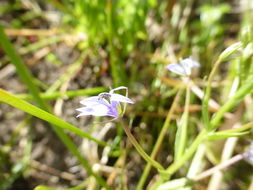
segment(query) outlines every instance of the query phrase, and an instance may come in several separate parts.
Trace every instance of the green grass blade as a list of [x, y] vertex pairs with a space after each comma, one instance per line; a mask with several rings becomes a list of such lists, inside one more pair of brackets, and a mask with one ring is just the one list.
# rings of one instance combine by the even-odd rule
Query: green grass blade
[[39, 90], [33, 83], [32, 77], [33, 78], [26, 68], [20, 56], [17, 54], [16, 53], [14, 48], [7, 37], [4, 32], [4, 28], [0, 25], [0, 43], [2, 46], [4, 50], [9, 57], [12, 63], [15, 65], [16, 69], [17, 72], [23, 81], [27, 86], [34, 99], [42, 109], [48, 109], [48, 107], [44, 102], [39, 96]]
[[209, 120], [208, 104], [211, 96], [211, 92], [212, 88], [211, 87], [211, 83], [222, 61], [226, 60], [228, 57], [239, 49], [240, 49], [242, 45], [241, 42], [238, 42], [233, 44], [227, 48], [222, 52], [217, 60], [213, 66], [213, 67], [207, 81], [207, 84], [204, 97], [203, 99], [202, 108], [202, 115], [204, 123], [206, 129], [211, 130], [212, 130], [212, 126], [210, 124]]
[[213, 129], [214, 131], [217, 127], [220, 121], [223, 117], [226, 112], [230, 111], [238, 101], [241, 101], [243, 97], [244, 97], [248, 94], [251, 93], [253, 86], [253, 76], [252, 76], [246, 81], [245, 81], [244, 85], [237, 91], [235, 95], [224, 104], [218, 111], [212, 119], [210, 123], [212, 131]]
[[106, 183], [100, 176], [93, 172], [91, 167], [86, 159], [82, 157], [81, 153], [78, 150], [76, 146], [69, 137], [65, 134], [63, 129], [67, 129], [86, 138], [94, 141], [101, 145], [105, 145], [106, 143], [99, 141], [88, 134], [66, 122], [56, 117], [49, 113], [49, 107], [40, 96], [38, 87], [33, 83], [34, 80], [28, 69], [25, 66], [20, 56], [16, 52], [10, 41], [7, 37], [4, 32], [4, 28], [0, 24], [0, 43], [8, 56], [15, 66], [18, 73], [21, 78], [28, 88], [33, 97], [33, 98], [42, 109], [40, 109], [28, 103], [23, 101], [8, 93], [0, 89], [0, 96], [2, 101], [24, 111], [44, 120], [52, 124], [52, 128], [54, 131], [62, 141], [63, 143], [69, 150], [78, 160], [87, 171], [89, 175], [91, 175], [95, 177], [98, 183], [107, 189], [111, 189]]
[[244, 132], [233, 132], [229, 133], [223, 132], [219, 132], [208, 135], [208, 138], [206, 139], [211, 140], [219, 140], [231, 137], [238, 137], [246, 135], [250, 133], [250, 131], [246, 131]]
[[[172, 116], [178, 103], [178, 101], [181, 95], [182, 91], [180, 90], [179, 90], [175, 98], [169, 111], [165, 121], [163, 125], [162, 129], [154, 146], [153, 150], [151, 154], [151, 158], [154, 160], [158, 152], [160, 147], [161, 147], [162, 142], [170, 125], [170, 122], [172, 118]], [[137, 190], [142, 190], [146, 180], [150, 172], [151, 168], [151, 164], [149, 163], [148, 162], [137, 185]]]
[[108, 31], [107, 32], [109, 51], [109, 55], [111, 71], [112, 76], [114, 84], [114, 88], [115, 87], [122, 85], [128, 85], [126, 84], [127, 80], [127, 77], [124, 70], [124, 66], [118, 55], [117, 55], [115, 46], [113, 42], [113, 39], [115, 35], [114, 32], [116, 27], [114, 21], [113, 23], [114, 9], [115, 3], [110, 0], [107, 0], [106, 11], [106, 18]]
[[183, 114], [176, 133], [175, 146], [174, 144], [175, 150], [175, 158], [174, 160], [176, 161], [184, 154], [186, 146], [187, 139], [188, 123], [189, 112], [190, 96], [190, 84], [187, 85], [186, 94], [185, 105], [184, 112]]
[[57, 130], [56, 126], [60, 127], [59, 128], [68, 130], [76, 134], [93, 141], [97, 143], [102, 146], [106, 146], [106, 143], [98, 140], [74, 126], [62, 120], [47, 112], [28, 103], [12, 95], [1, 89], [0, 90], [0, 102], [3, 102], [17, 108], [43, 120], [47, 121], [52, 124], [53, 124], [53, 128], [59, 137], [68, 148], [72, 154], [76, 156], [79, 161], [84, 167], [90, 175], [94, 176], [99, 183], [108, 189], [111, 189], [98, 174], [94, 173], [91, 167], [88, 163], [88, 161], [84, 158], [82, 156], [74, 144], [71, 140], [63, 131]]
[[51, 88], [48, 88], [46, 92], [49, 93], [55, 92], [64, 82], [72, 78], [71, 76], [80, 68], [82, 64], [86, 54], [86, 52], [83, 52], [79, 57], [75, 63], [71, 64], [66, 72], [57, 80], [56, 81], [56, 82], [49, 87]]
[[11, 94], [10, 94], [2, 89], [0, 89], [0, 101], [10, 105], [14, 107], [32, 115], [48, 122], [59, 127], [60, 128], [65, 129], [74, 133], [78, 135], [93, 141], [97, 143], [102, 146], [105, 146], [106, 144], [105, 142], [98, 140], [76, 127], [68, 123], [49, 113], [33, 105], [18, 98]]
[[[102, 92], [108, 91], [108, 88], [102, 87], [94, 87], [96, 88], [85, 89], [77, 90], [62, 92], [59, 91], [50, 93], [40, 93], [40, 97], [45, 100], [54, 100], [60, 98], [74, 98], [74, 97], [86, 95], [86, 96], [95, 95], [96, 95]], [[31, 95], [27, 94], [19, 94], [14, 96], [24, 100], [31, 100], [34, 98]]]
[[220, 131], [218, 132], [235, 133], [242, 132], [247, 130], [251, 130], [249, 129], [253, 128], [253, 122], [251, 122], [246, 124], [245, 124], [242, 126], [238, 128], [234, 128], [227, 130]]

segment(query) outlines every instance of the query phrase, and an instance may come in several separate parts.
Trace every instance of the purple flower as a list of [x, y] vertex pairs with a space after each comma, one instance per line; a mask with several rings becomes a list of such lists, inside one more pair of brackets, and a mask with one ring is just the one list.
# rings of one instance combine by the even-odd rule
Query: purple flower
[[125, 96], [115, 93], [114, 92], [114, 91], [124, 89], [125, 89], [127, 93], [127, 87], [122, 86], [117, 88], [113, 89], [109, 92], [110, 93], [106, 92], [101, 93], [97, 96], [90, 97], [83, 100], [80, 103], [84, 105], [86, 107], [79, 108], [76, 110], [81, 112], [77, 117], [90, 115], [97, 116], [109, 116], [117, 118], [123, 113], [121, 108], [121, 104], [119, 103], [128, 103], [132, 104], [134, 103], [132, 100]]
[[179, 75], [185, 76], [189, 76], [191, 75], [191, 71], [193, 67], [199, 67], [200, 65], [199, 63], [195, 61], [190, 58], [187, 58], [182, 60], [178, 63], [173, 63], [166, 66], [166, 68], [170, 70], [170, 71], [175, 73]]
[[251, 145], [249, 146], [249, 150], [244, 153], [243, 153], [245, 160], [249, 162], [249, 163], [253, 165], [253, 141], [251, 141]]

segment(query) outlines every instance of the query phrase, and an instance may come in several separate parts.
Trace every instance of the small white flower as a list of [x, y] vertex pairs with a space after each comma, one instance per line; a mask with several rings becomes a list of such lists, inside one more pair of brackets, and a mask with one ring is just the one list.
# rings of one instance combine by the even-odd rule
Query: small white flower
[[186, 76], [190, 76], [191, 74], [192, 68], [195, 67], [200, 67], [200, 64], [199, 63], [195, 61], [190, 58], [187, 58], [182, 60], [178, 63], [173, 63], [166, 66], [166, 68], [170, 70], [170, 71], [175, 73], [179, 75]]

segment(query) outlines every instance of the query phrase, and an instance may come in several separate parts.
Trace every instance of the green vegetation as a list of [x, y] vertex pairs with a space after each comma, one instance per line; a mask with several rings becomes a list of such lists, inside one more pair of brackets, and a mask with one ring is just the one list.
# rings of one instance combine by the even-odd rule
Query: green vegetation
[[[184, 189], [216, 189], [221, 186], [225, 189], [251, 189], [253, 185], [253, 144], [252, 140], [253, 116], [253, 5], [251, 0], [229, 1], [163, 0], [131, 0], [50, 0], [44, 1], [2, 0], [0, 4], [0, 126], [0, 189], [29, 189], [46, 190], [67, 189], [71, 190], [88, 189], [149, 189], [153, 190]], [[77, 118], [78, 113], [76, 109], [81, 107], [80, 101], [84, 98], [97, 95], [120, 86], [128, 87], [126, 95], [136, 103], [124, 105], [124, 117], [119, 118], [84, 116]], [[110, 99], [111, 94], [106, 93], [98, 99]], [[190, 60], [197, 61], [201, 66], [192, 65]], [[125, 87], [116, 91], [123, 94]], [[187, 63], [183, 64], [186, 58], [190, 58]], [[166, 68], [170, 64], [172, 69]]]

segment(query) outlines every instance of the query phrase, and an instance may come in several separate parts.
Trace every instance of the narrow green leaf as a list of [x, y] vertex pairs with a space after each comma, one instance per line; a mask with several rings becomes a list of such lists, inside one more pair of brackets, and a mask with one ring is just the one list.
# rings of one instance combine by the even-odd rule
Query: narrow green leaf
[[40, 92], [38, 87], [33, 83], [34, 79], [29, 71], [26, 67], [21, 58], [16, 52], [14, 47], [11, 43], [7, 36], [5, 34], [4, 29], [0, 24], [0, 43], [12, 62], [15, 66], [17, 72], [27, 87], [34, 99], [41, 109], [38, 108], [28, 103], [23, 101], [8, 93], [0, 89], [0, 101], [2, 101], [13, 106], [39, 118], [43, 119], [48, 122], [53, 124], [55, 124], [51, 126], [54, 131], [63, 143], [68, 149], [77, 159], [80, 163], [86, 170], [88, 174], [94, 176], [99, 184], [107, 189], [111, 189], [106, 183], [103, 178], [94, 172], [93, 172], [92, 168], [89, 163], [81, 154], [76, 146], [70, 138], [65, 134], [63, 129], [66, 129], [96, 142], [101, 145], [105, 145], [106, 143], [99, 141], [88, 134], [79, 129], [72, 125], [56, 117], [49, 113], [50, 108], [44, 100], [40, 96]]
[[184, 112], [177, 130], [176, 134], [175, 145], [174, 143], [175, 151], [175, 157], [174, 161], [178, 160], [184, 153], [185, 151], [187, 139], [188, 123], [189, 112], [190, 94], [190, 84], [188, 84], [187, 87], [186, 92], [186, 96]]
[[3, 102], [30, 114], [41, 119], [46, 121], [59, 127], [63, 129], [65, 129], [74, 133], [78, 135], [93, 141], [97, 143], [102, 146], [106, 146], [106, 143], [102, 141], [98, 140], [76, 127], [64, 121], [49, 113], [22, 100], [10, 94], [2, 89], [0, 89], [0, 103], [1, 101]]
[[[45, 100], [54, 100], [60, 98], [73, 98], [78, 96], [89, 95], [95, 95], [108, 90], [108, 88], [102, 87], [94, 87], [96, 88], [85, 89], [77, 90], [62, 92], [59, 91], [50, 93], [40, 93], [40, 97]], [[24, 100], [31, 100], [34, 98], [31, 95], [27, 94], [19, 94], [14, 96]]]
[[[151, 158], [154, 160], [158, 152], [161, 147], [162, 142], [169, 128], [172, 117], [173, 114], [178, 103], [178, 101], [183, 91], [179, 90], [170, 108], [169, 112], [163, 125], [162, 130], [161, 130], [157, 140], [154, 146], [151, 154]], [[146, 180], [150, 172], [151, 166], [151, 165], [152, 164], [148, 163], [145, 168], [139, 181], [136, 188], [138, 190], [142, 190]]]
[[235, 132], [239, 133], [237, 132], [241, 132], [251, 129], [249, 128], [253, 128], [253, 122], [252, 122], [245, 124], [242, 126], [238, 128], [229, 129], [229, 130], [222, 131], [220, 132], [225, 132], [230, 133]]
[[55, 188], [47, 187], [49, 186], [40, 185], [38, 186], [37, 186], [33, 189], [36, 190], [57, 190]]
[[213, 67], [207, 81], [207, 85], [206, 88], [205, 93], [202, 104], [202, 115], [205, 126], [205, 128], [211, 131], [213, 130], [213, 128], [210, 123], [209, 120], [208, 104], [210, 99], [212, 87], [211, 89], [211, 83], [218, 68], [222, 61], [223, 61], [229, 56], [235, 52], [242, 47], [242, 43], [240, 42], [236, 42], [238, 43], [235, 43], [230, 46], [222, 52], [217, 60], [213, 66]]
[[164, 183], [160, 185], [157, 189], [158, 190], [173, 190], [182, 188], [186, 186], [189, 181], [187, 178], [180, 178], [178, 179], [172, 180]]
[[226, 112], [230, 111], [238, 101], [241, 101], [243, 97], [244, 97], [248, 94], [252, 92], [251, 91], [253, 87], [253, 76], [252, 76], [247, 80], [246, 80], [242, 87], [236, 92], [234, 96], [230, 99], [221, 107], [220, 107], [218, 111], [214, 116], [210, 122], [211, 130], [215, 130], [217, 127], [220, 121]]
[[32, 77], [30, 72], [26, 69], [25, 65], [22, 60], [21, 58], [16, 52], [14, 48], [7, 37], [4, 32], [4, 28], [3, 28], [0, 23], [0, 43], [2, 46], [4, 50], [16, 68], [16, 70], [20, 77], [26, 85], [27, 85], [28, 89], [33, 96], [34, 100], [40, 105], [40, 107], [47, 110], [49, 109], [48, 107], [42, 100], [39, 96], [39, 90], [33, 83], [33, 77]]
[[250, 131], [245, 131], [247, 132], [240, 132], [236, 133], [236, 132], [227, 133], [223, 132], [219, 132], [208, 135], [207, 139], [210, 140], [216, 140], [225, 139], [231, 137], [238, 137], [246, 135], [250, 133]]
[[237, 42], [231, 45], [227, 48], [220, 54], [219, 59], [222, 61], [226, 60], [229, 56], [242, 47], [242, 43], [241, 42]]

